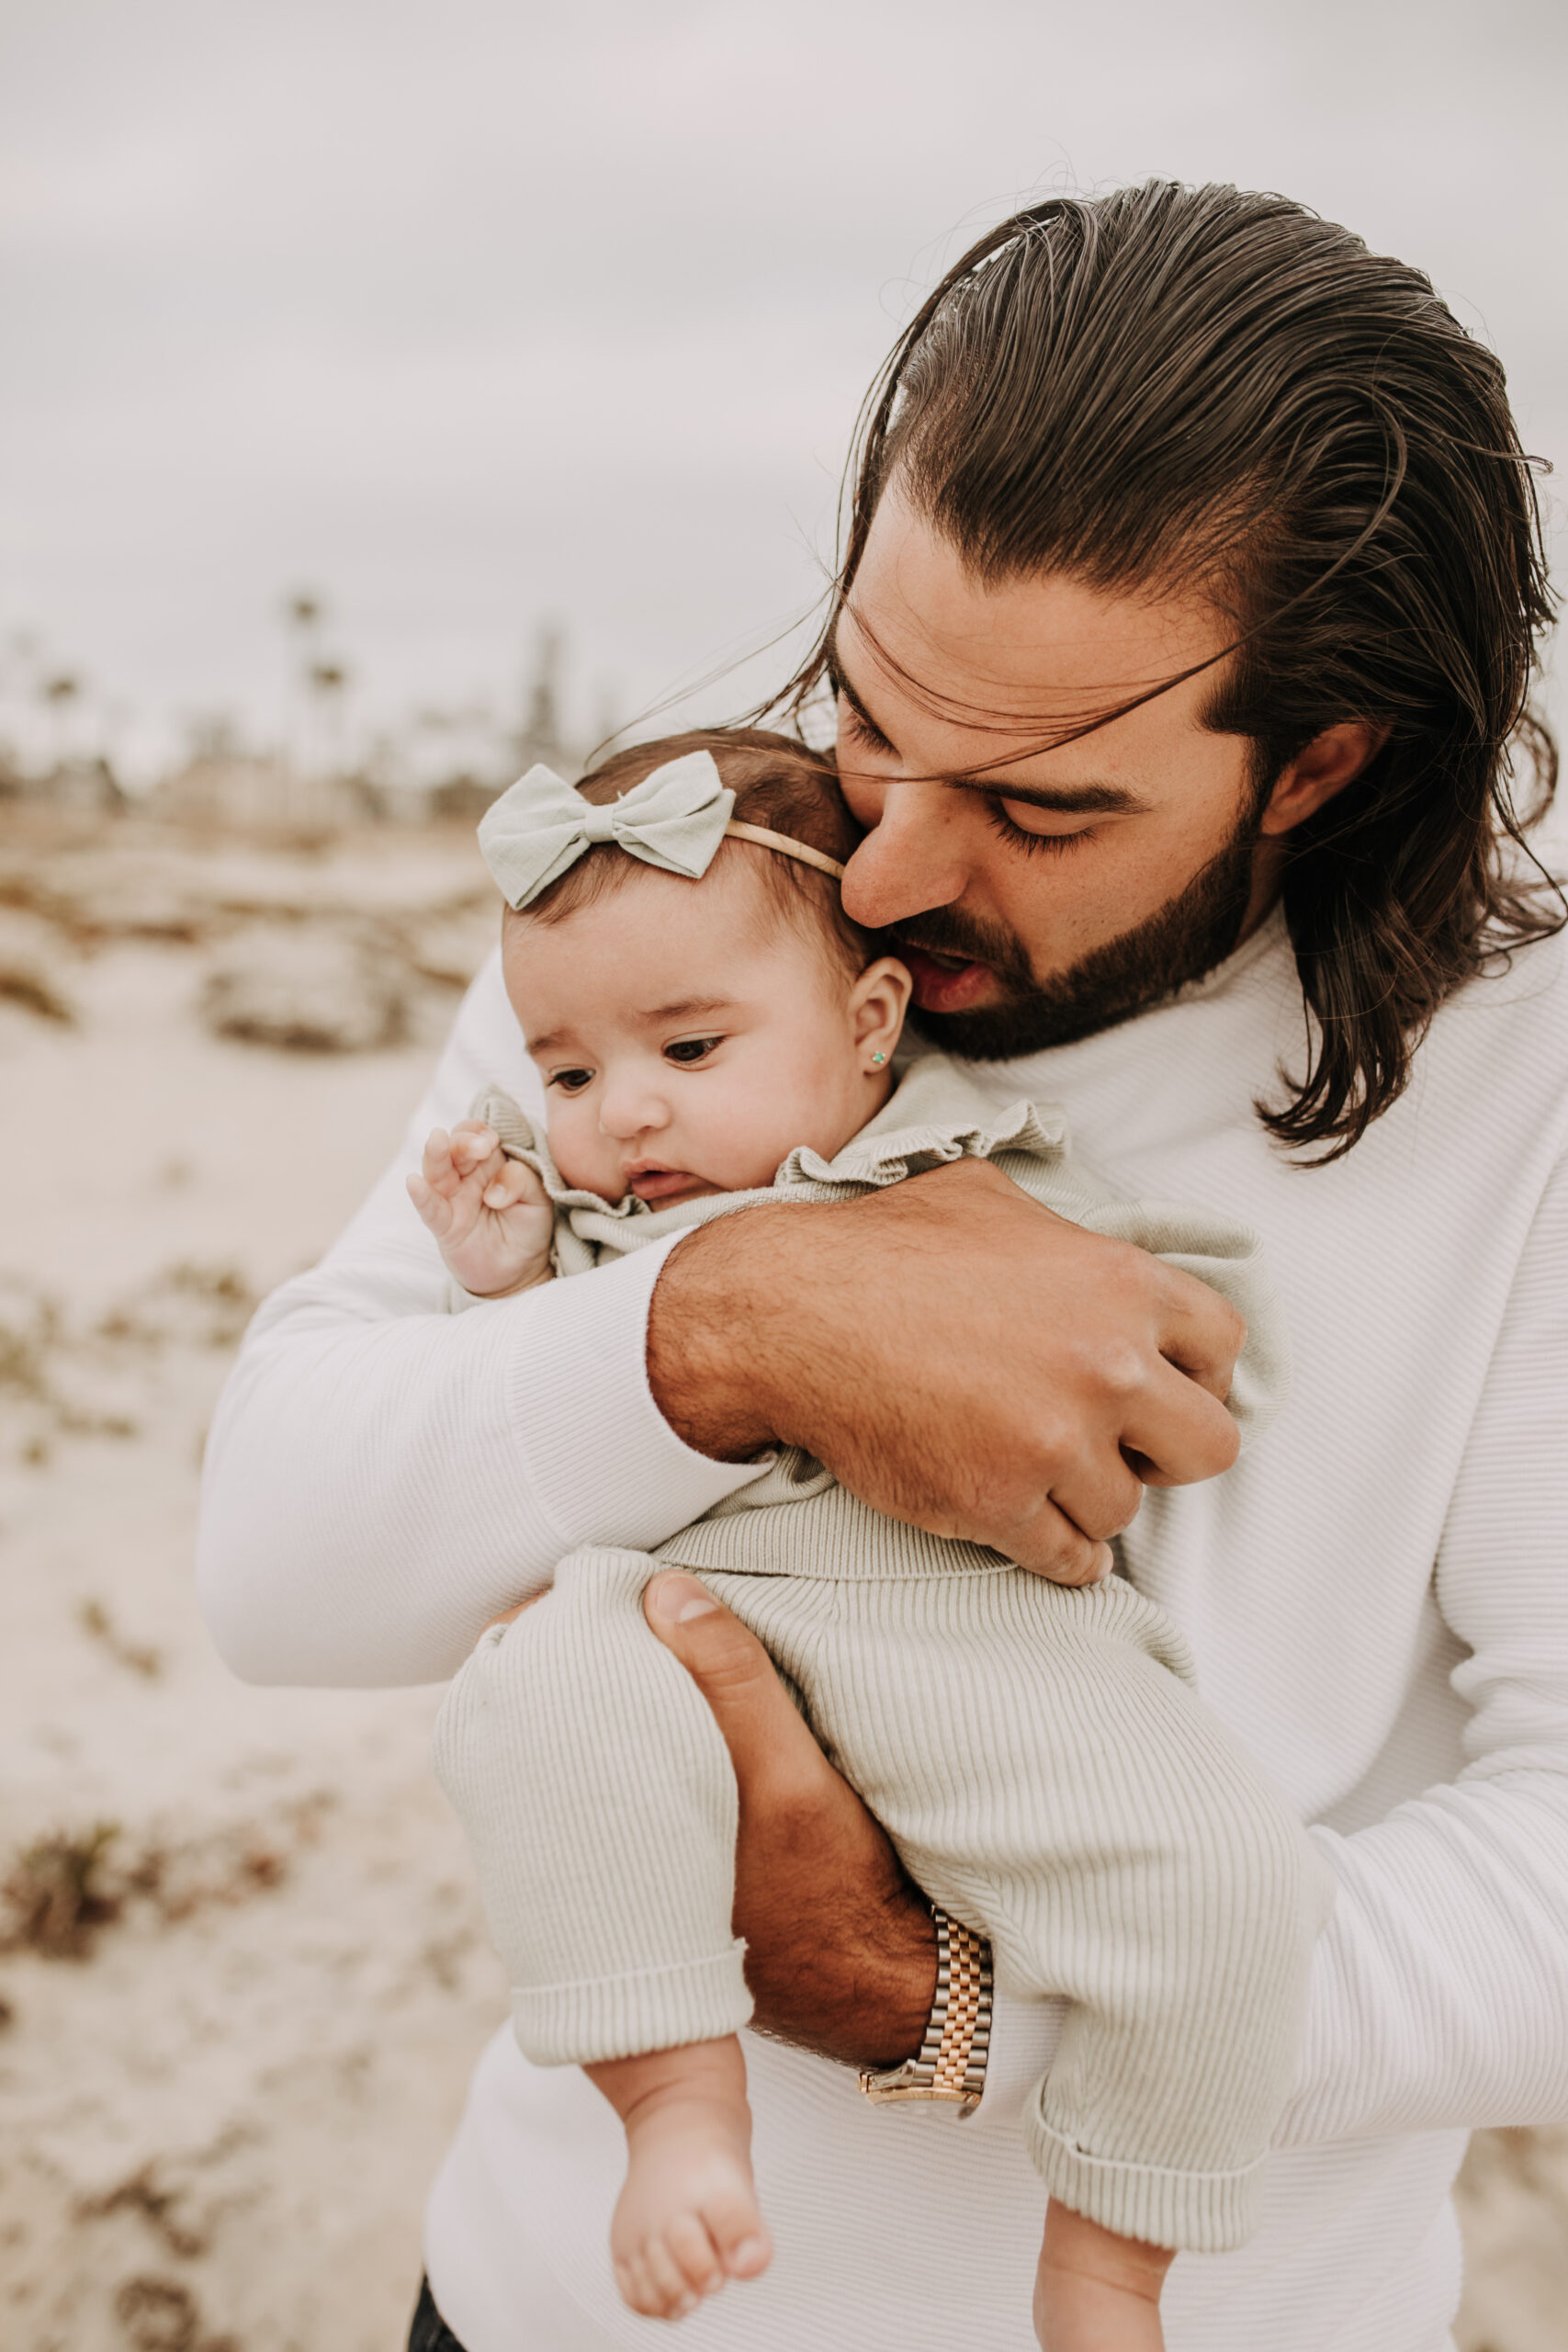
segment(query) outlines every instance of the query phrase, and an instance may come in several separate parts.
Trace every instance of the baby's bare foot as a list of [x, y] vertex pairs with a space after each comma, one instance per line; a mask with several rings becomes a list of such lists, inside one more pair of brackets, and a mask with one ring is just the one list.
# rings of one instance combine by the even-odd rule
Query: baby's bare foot
[[1159, 2313], [1159, 2297], [1172, 2256], [1168, 2250], [1118, 2236], [1054, 2200], [1049, 2207], [1034, 2294], [1034, 2324], [1042, 2352], [1162, 2352], [1165, 2341]]
[[611, 2247], [617, 2284], [626, 2303], [646, 2316], [681, 2318], [730, 2279], [757, 2277], [771, 2260], [772, 2243], [757, 2202], [744, 2127], [738, 2133], [734, 2115], [700, 2100], [682, 2101], [651, 2113], [628, 2132], [628, 2171], [612, 2224]]
[[757, 2203], [750, 2155], [750, 2124], [743, 2057], [736, 2037], [595, 2064], [586, 2070], [620, 2115], [626, 2131], [629, 2169], [612, 2222], [611, 2250], [617, 2284], [626, 2303], [644, 2315], [672, 2320], [682, 2317], [728, 2281], [758, 2276], [772, 2259], [772, 2241]]

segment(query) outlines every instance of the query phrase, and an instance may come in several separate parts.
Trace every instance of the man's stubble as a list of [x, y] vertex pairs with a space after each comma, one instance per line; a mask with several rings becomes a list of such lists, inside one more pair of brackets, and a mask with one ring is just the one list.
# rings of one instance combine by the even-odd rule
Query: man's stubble
[[1005, 992], [1000, 1001], [971, 1011], [939, 1015], [911, 1006], [910, 1023], [919, 1035], [964, 1059], [1010, 1060], [1077, 1040], [1123, 1022], [1169, 997], [1224, 961], [1239, 941], [1252, 896], [1254, 851], [1258, 836], [1257, 815], [1250, 810], [1247, 821], [1179, 893], [1134, 928], [1106, 943], [1058, 974], [1036, 979], [1026, 949], [1015, 933], [951, 909], [936, 909], [897, 928], [895, 936], [918, 948], [986, 962], [995, 970]]

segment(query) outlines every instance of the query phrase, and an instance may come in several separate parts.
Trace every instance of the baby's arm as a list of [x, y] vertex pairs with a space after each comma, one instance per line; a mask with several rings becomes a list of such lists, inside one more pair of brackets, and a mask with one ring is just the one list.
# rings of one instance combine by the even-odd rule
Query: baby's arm
[[459, 1122], [450, 1133], [435, 1128], [425, 1144], [421, 1171], [406, 1178], [409, 1194], [456, 1280], [470, 1294], [488, 1298], [512, 1295], [550, 1278], [553, 1212], [540, 1178], [529, 1165], [504, 1155], [493, 1130], [473, 1120]]

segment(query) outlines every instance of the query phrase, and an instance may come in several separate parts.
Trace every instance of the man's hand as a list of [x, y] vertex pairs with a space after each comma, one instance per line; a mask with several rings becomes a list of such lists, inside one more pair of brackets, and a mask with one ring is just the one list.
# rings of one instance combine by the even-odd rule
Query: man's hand
[[919, 2049], [936, 1984], [935, 1935], [929, 1906], [908, 1882], [883, 1829], [824, 1756], [790, 1700], [761, 1645], [694, 1577], [671, 1571], [650, 1580], [643, 1605], [652, 1629], [694, 1677], [729, 1747], [740, 1793], [733, 1927], [747, 1940], [746, 1973], [760, 2029], [845, 2063], [882, 2067], [898, 2064]]
[[774, 1442], [796, 1443], [822, 1461], [844, 1487], [889, 1516], [940, 1534], [969, 1538], [1065, 1585], [1092, 1582], [1110, 1564], [1105, 1544], [1135, 1516], [1143, 1485], [1187, 1484], [1220, 1474], [1235, 1459], [1238, 1433], [1224, 1405], [1245, 1332], [1235, 1310], [1206, 1285], [1130, 1245], [1099, 1237], [1046, 1211], [988, 1163], [968, 1160], [841, 1204], [761, 1206], [701, 1227], [671, 1252], [653, 1295], [647, 1348], [650, 1385], [666, 1419], [690, 1445], [718, 1459], [744, 1460]]

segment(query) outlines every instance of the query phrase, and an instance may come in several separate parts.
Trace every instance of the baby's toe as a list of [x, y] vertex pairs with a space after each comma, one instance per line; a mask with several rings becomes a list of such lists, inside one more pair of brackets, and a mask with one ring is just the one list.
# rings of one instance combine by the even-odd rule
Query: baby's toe
[[655, 2314], [672, 2320], [681, 2318], [695, 2308], [699, 2299], [686, 2280], [663, 2234], [656, 2234], [646, 2239], [642, 2251], [645, 2267], [656, 2297]]
[[723, 2285], [726, 2274], [725, 2264], [702, 2217], [695, 2211], [678, 2213], [669, 2224], [665, 2233], [668, 2249], [687, 2285], [701, 2296], [714, 2293]]
[[755, 2277], [767, 2267], [773, 2250], [771, 2237], [753, 2196], [738, 2187], [705, 2199], [701, 2214], [726, 2276], [737, 2278]]
[[666, 2256], [660, 2259], [660, 2249], [651, 2241], [636, 2254], [615, 2260], [615, 2279], [626, 2302], [643, 2316], [670, 2320], [680, 2318], [695, 2306], [696, 2299]]
[[634, 2256], [620, 2256], [613, 2259], [613, 2268], [616, 2285], [624, 2301], [633, 2310], [643, 2315], [657, 2316], [652, 2308], [650, 2282], [647, 2278], [640, 2260]]

